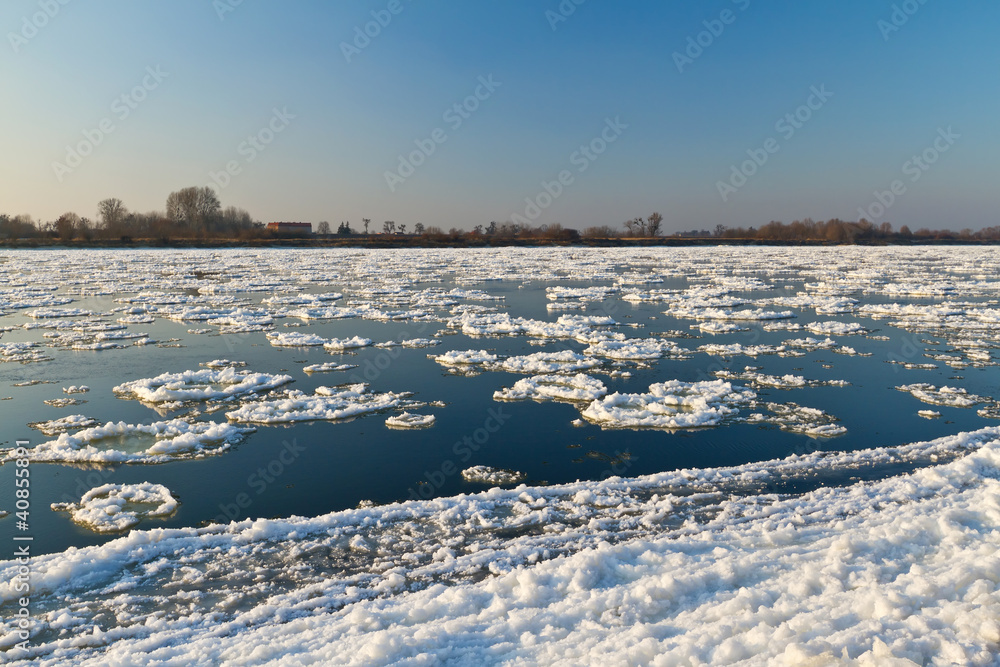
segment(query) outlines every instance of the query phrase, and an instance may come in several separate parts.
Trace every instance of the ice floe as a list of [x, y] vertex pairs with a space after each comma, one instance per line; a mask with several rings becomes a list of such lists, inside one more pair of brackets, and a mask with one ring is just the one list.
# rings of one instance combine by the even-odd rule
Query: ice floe
[[594, 401], [582, 411], [582, 417], [605, 428], [649, 428], [674, 429], [713, 426], [738, 413], [738, 406], [749, 403], [755, 396], [754, 392], [734, 388], [730, 383], [720, 380], [689, 383], [677, 380], [649, 385], [649, 392], [638, 394], [614, 393]]
[[[54, 440], [39, 444], [27, 450], [27, 459], [36, 462], [94, 463], [161, 463], [177, 459], [196, 458], [219, 454], [244, 438], [247, 430], [224, 423], [198, 422], [177, 419], [147, 424], [131, 424], [124, 422], [109, 422], [101, 426], [94, 426], [72, 433], [62, 433]], [[14, 457], [14, 450], [0, 450], [8, 461]]]
[[227, 367], [220, 370], [210, 369], [177, 373], [165, 373], [155, 377], [130, 381], [114, 387], [113, 392], [123, 398], [130, 398], [149, 403], [158, 403], [178, 401], [199, 401], [232, 397], [247, 393], [267, 391], [292, 381], [292, 376], [274, 374], [241, 372], [232, 367]]
[[388, 417], [385, 421], [386, 425], [391, 428], [402, 429], [411, 429], [426, 428], [432, 426], [435, 422], [437, 418], [433, 415], [423, 415], [406, 412]]
[[136, 484], [106, 484], [87, 491], [77, 503], [53, 503], [51, 508], [56, 511], [70, 512], [72, 521], [101, 533], [121, 532], [139, 524], [145, 518], [167, 518], [175, 512], [179, 504], [166, 487], [159, 484], [140, 483]]
[[336, 387], [318, 387], [313, 395], [295, 390], [289, 392], [287, 397], [279, 399], [247, 402], [234, 411], [226, 412], [226, 417], [232, 422], [256, 424], [275, 424], [316, 420], [343, 420], [400, 406], [407, 393], [371, 393], [366, 385], [358, 383]]
[[496, 391], [493, 396], [495, 400], [502, 401], [531, 400], [544, 400], [548, 399], [574, 402], [581, 401], [593, 401], [607, 394], [607, 389], [602, 382], [585, 374], [575, 375], [537, 375], [519, 380], [511, 387]]
[[523, 473], [507, 469], [501, 469], [483, 465], [478, 465], [462, 470], [461, 475], [465, 481], [474, 483], [487, 484], [492, 486], [511, 485], [522, 481], [527, 477]]

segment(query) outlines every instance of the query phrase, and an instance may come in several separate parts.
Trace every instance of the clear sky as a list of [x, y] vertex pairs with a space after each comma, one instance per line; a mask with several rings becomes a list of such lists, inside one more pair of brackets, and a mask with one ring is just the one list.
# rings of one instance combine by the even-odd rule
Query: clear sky
[[661, 211], [666, 232], [810, 217], [858, 220], [862, 206], [872, 219], [916, 228], [974, 228], [999, 224], [996, 157], [1000, 152], [1000, 3], [968, 0], [764, 0], [658, 1], [378, 0], [363, 2], [240, 0], [4, 0], [0, 6], [0, 91], [0, 211], [50, 220], [69, 210], [94, 218], [98, 200], [113, 196], [138, 211], [162, 210], [168, 192], [187, 186], [216, 184], [223, 204], [244, 207], [260, 220], [349, 221], [358, 228], [362, 218], [463, 228], [513, 217], [583, 228]]

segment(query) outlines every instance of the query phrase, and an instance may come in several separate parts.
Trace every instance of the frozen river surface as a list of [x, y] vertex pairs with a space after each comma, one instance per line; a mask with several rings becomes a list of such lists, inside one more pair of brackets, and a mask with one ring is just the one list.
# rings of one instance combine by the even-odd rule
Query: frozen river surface
[[[0, 457], [0, 539], [31, 535], [31, 600], [21, 606], [16, 560], [0, 562], [5, 657], [80, 664], [113, 662], [347, 664], [727, 663], [994, 664], [1000, 648], [1000, 371], [1000, 258], [992, 248], [653, 248], [649, 249], [28, 251], [0, 254]], [[30, 469], [30, 526], [20, 527], [15, 485], [18, 467]], [[27, 630], [16, 619], [21, 607], [31, 612]]]

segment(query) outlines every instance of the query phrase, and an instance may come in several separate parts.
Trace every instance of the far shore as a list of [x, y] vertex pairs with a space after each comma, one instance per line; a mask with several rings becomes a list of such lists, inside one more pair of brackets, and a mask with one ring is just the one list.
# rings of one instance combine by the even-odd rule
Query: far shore
[[916, 238], [904, 240], [868, 239], [846, 243], [821, 240], [790, 240], [696, 237], [581, 238], [569, 240], [504, 238], [486, 237], [474, 239], [438, 239], [415, 236], [391, 235], [354, 235], [343, 237], [334, 235], [327, 237], [280, 237], [247, 239], [193, 238], [156, 239], [152, 238], [122, 239], [65, 240], [29, 238], [0, 240], [0, 248], [15, 249], [49, 248], [56, 249], [157, 248], [384, 248], [480, 248], [503, 247], [640, 247], [733, 246], [796, 246], [815, 247], [853, 245], [876, 246], [977, 245], [998, 245], [999, 239], [948, 239]]

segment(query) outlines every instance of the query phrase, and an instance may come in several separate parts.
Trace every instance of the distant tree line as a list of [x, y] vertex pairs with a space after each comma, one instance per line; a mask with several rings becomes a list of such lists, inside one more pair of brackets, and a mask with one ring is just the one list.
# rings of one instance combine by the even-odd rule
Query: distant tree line
[[[110, 198], [99, 201], [94, 219], [69, 212], [50, 222], [34, 221], [30, 215], [0, 215], [0, 240], [34, 239], [131, 241], [140, 239], [165, 242], [172, 240], [243, 240], [276, 238], [295, 234], [270, 230], [245, 210], [232, 206], [223, 208], [215, 191], [209, 187], [188, 187], [170, 193], [165, 202], [165, 210], [142, 213], [129, 210], [121, 199]], [[402, 236], [414, 242], [482, 245], [511, 242], [572, 242], [581, 240], [657, 238], [663, 236], [663, 215], [655, 211], [647, 216], [631, 218], [619, 225], [590, 226], [581, 232], [557, 223], [534, 226], [510, 221], [475, 225], [471, 230], [425, 226], [421, 221], [411, 226], [386, 219], [379, 229], [370, 218], [363, 218], [360, 229], [353, 228], [350, 222], [342, 221], [334, 233], [328, 221], [319, 222], [314, 229], [316, 236], [329, 238]], [[823, 222], [806, 218], [788, 223], [772, 221], [760, 227], [729, 227], [719, 224], [712, 230], [693, 230], [672, 233], [673, 238], [714, 238], [735, 241], [814, 242], [840, 243], [956, 241], [1000, 241], [1000, 225], [974, 231], [968, 228], [957, 231], [922, 228], [913, 232], [905, 224], [895, 231], [889, 221], [876, 224], [864, 219], [856, 222], [834, 218]]]
[[835, 218], [824, 222], [806, 218], [788, 223], [772, 221], [758, 229], [741, 227], [731, 228], [721, 225], [716, 227], [713, 235], [719, 238], [793, 242], [798, 241], [821, 241], [838, 243], [933, 241], [1000, 241], [1000, 227], [994, 226], [975, 231], [968, 228], [958, 231], [921, 228], [914, 232], [905, 224], [895, 231], [890, 221], [877, 225], [865, 219], [856, 222], [846, 221]]
[[31, 216], [23, 215], [12, 217], [0, 214], [0, 239], [30, 239], [53, 238], [65, 241], [80, 240], [111, 240], [128, 241], [134, 239], [205, 239], [256, 238], [269, 236], [263, 224], [255, 220], [246, 210], [232, 206], [223, 208], [214, 190], [209, 187], [188, 187], [171, 193], [167, 198], [165, 211], [139, 212], [129, 210], [121, 199], [115, 198], [104, 199], [97, 204], [96, 218], [83, 217], [74, 212], [67, 212], [51, 222], [34, 221]]

